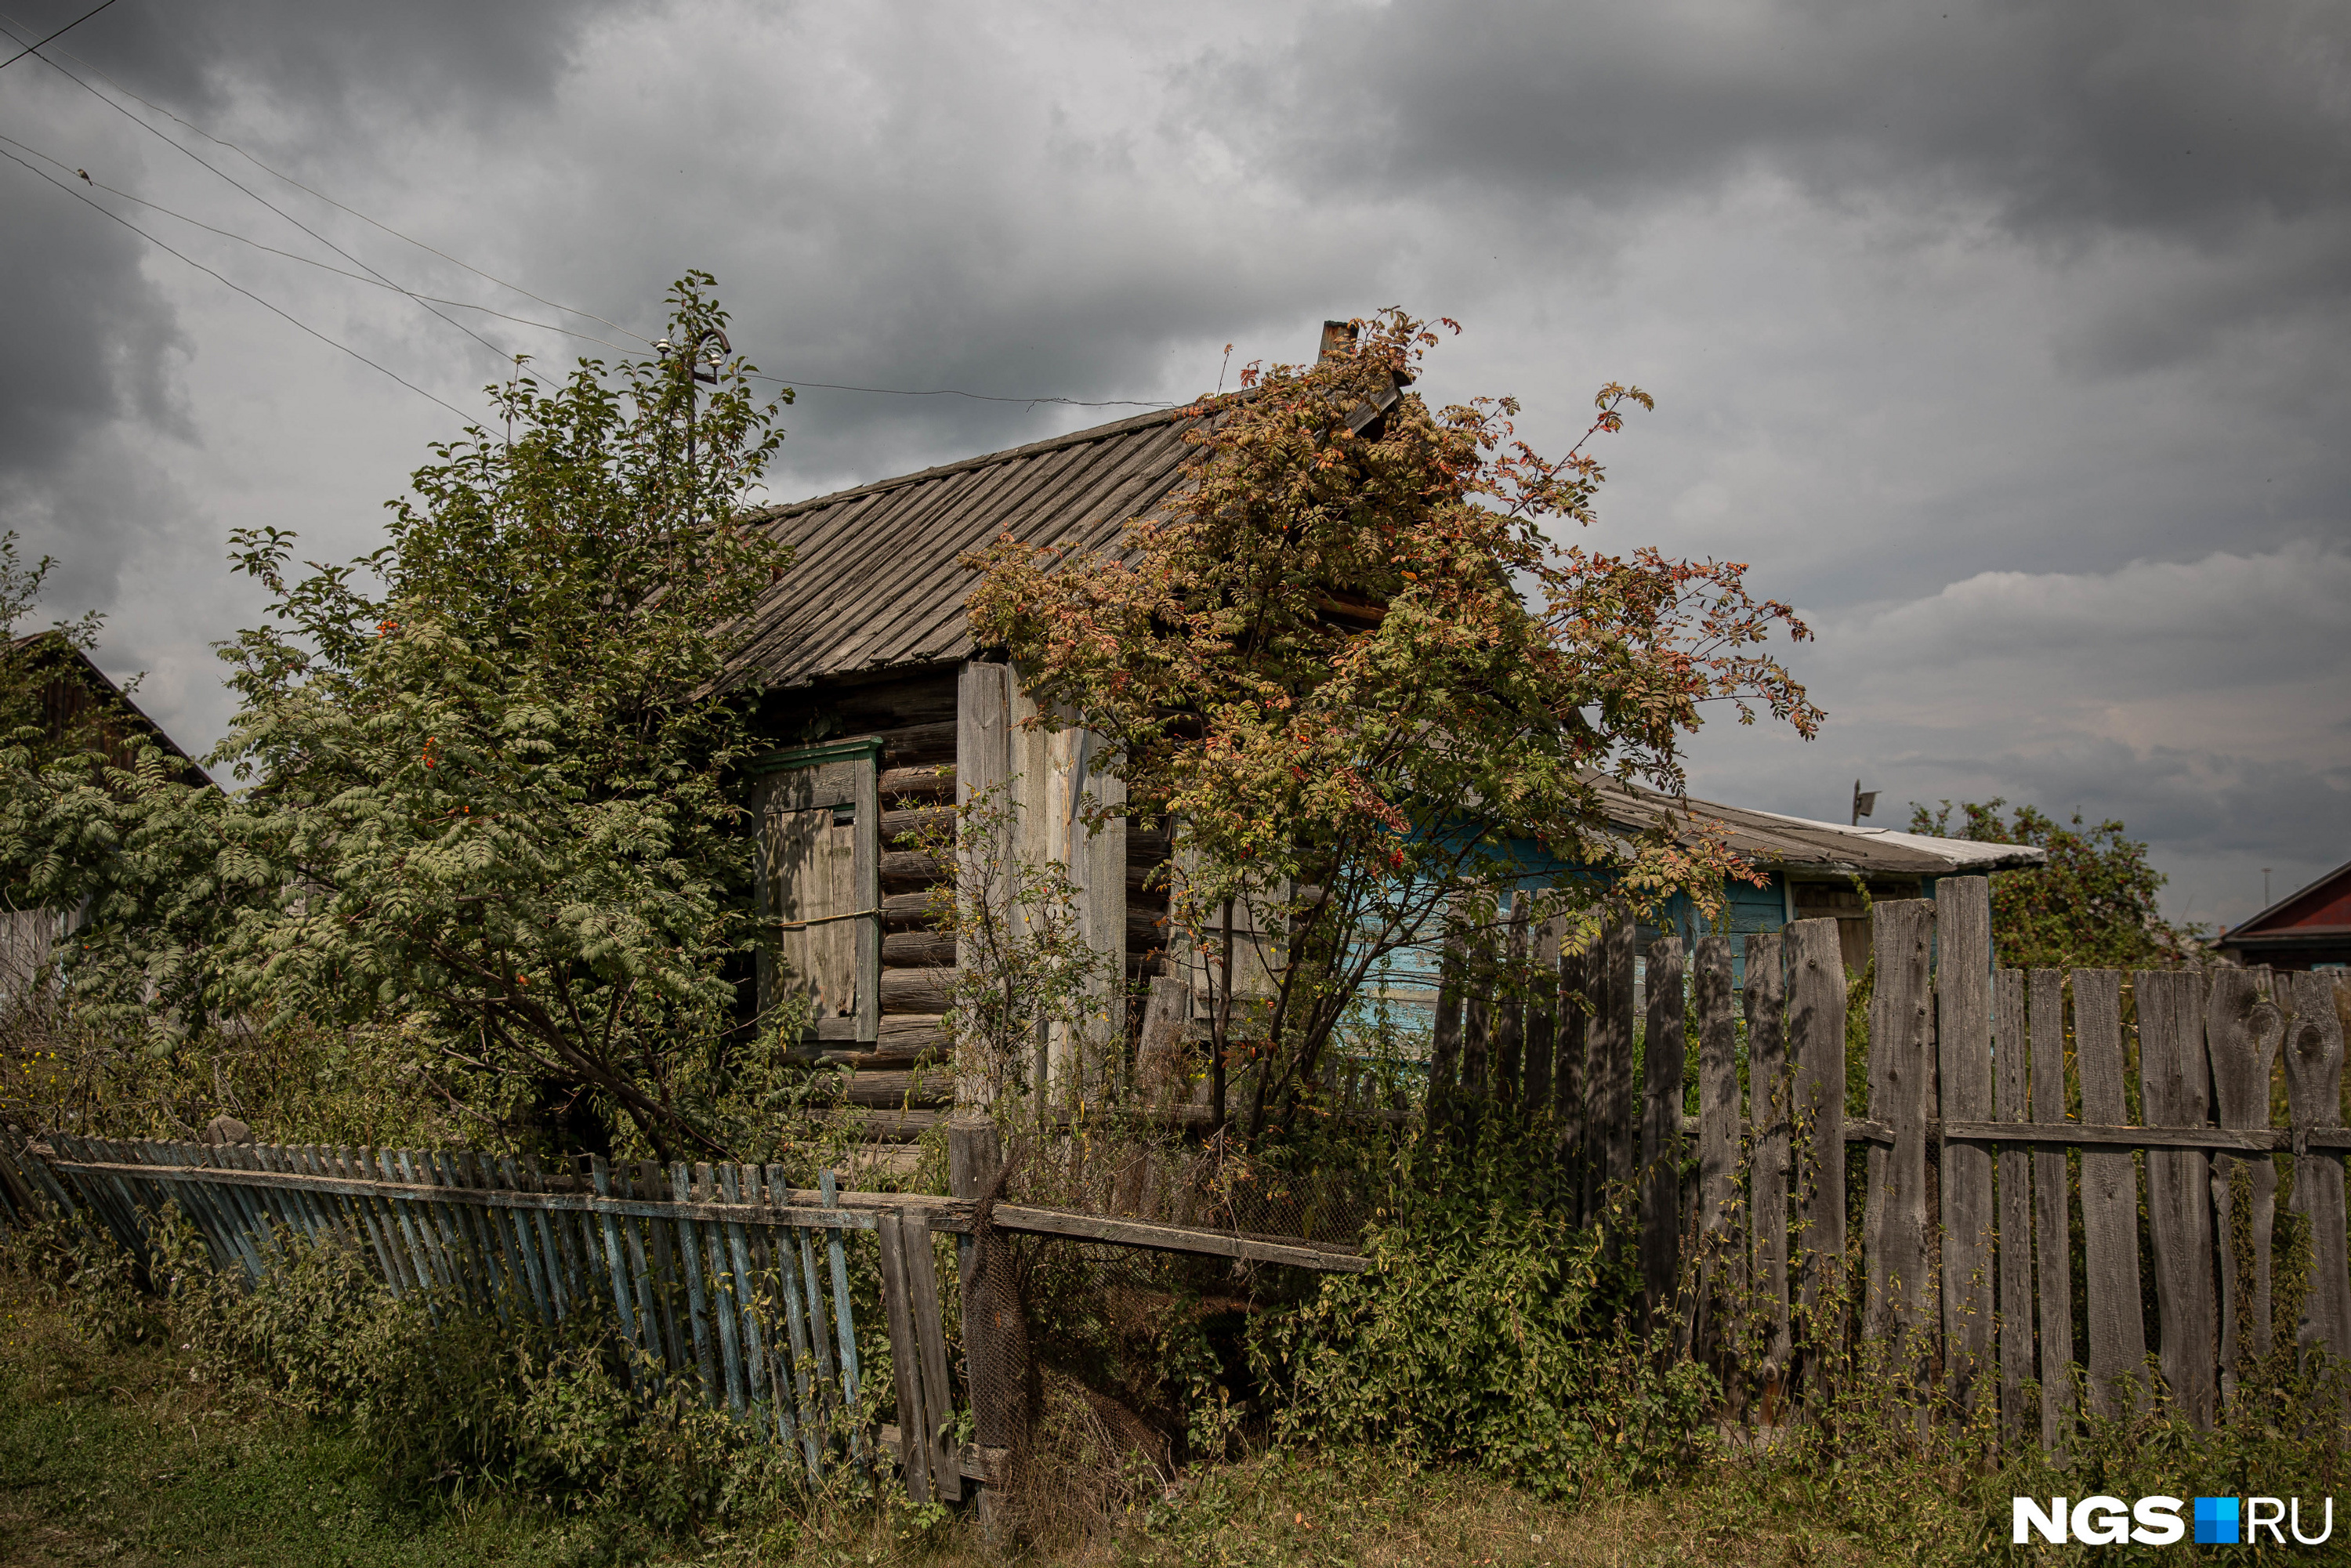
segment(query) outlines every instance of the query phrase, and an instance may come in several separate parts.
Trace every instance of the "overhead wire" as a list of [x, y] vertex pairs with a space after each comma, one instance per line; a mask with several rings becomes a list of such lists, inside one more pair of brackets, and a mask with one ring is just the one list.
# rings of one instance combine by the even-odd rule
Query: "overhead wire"
[[38, 58], [130, 120], [339, 255], [418, 303], [428, 313], [468, 337], [505, 361], [511, 362], [511, 352], [445, 315], [361, 259], [334, 243], [131, 111], [47, 55], [38, 53], [37, 45], [33, 51]]
[[424, 295], [295, 252], [284, 249], [207, 223], [92, 177], [86, 170], [67, 162], [18, 140], [0, 132], [0, 142], [15, 147], [75, 176], [89, 186], [219, 236], [339, 277], [451, 308], [478, 311], [512, 323], [570, 336], [625, 353], [634, 351], [626, 346], [556, 324], [517, 316], [475, 302]]
[[0, 70], [50, 43], [109, 7], [116, 0], [101, 0], [101, 4], [36, 43], [24, 47], [5, 60], [0, 60]]
[[1086, 401], [1057, 396], [1025, 397], [998, 394], [983, 394], [955, 389], [893, 389], [825, 383], [780, 378], [760, 372], [751, 372], [754, 378], [796, 388], [803, 388], [912, 397], [953, 396], [976, 401], [1023, 403], [1032, 405], [1048, 404], [1086, 408], [1134, 407], [1165, 408], [1180, 406], [1172, 401], [1119, 400]]
[[0, 149], [0, 156], [23, 167], [135, 234], [272, 312], [306, 333], [350, 356], [471, 423], [477, 418], [411, 382], [387, 367], [312, 327], [257, 294], [183, 253], [14, 152]]
[[[474, 310], [508, 321], [580, 339], [626, 353], [623, 345], [554, 324], [533, 321], [481, 305], [425, 295], [397, 283], [115, 101], [44, 53], [41, 59], [145, 131], [366, 272], [366, 277], [211, 225], [125, 192], [100, 184], [78, 167], [73, 172], [95, 187], [240, 243], [404, 296], [507, 361], [514, 357], [507, 350], [432, 308], [435, 305]], [[211, 142], [233, 152], [260, 170], [357, 219], [478, 277], [560, 312], [591, 319], [652, 348], [656, 341], [595, 313], [559, 303], [486, 271], [385, 224], [269, 165], [242, 147], [131, 91], [70, 50], [58, 50], [119, 92]], [[1082, 400], [1066, 397], [985, 394], [956, 389], [899, 389], [791, 380], [754, 371], [754, 378], [787, 387], [906, 397], [950, 396], [972, 401], [1084, 408], [1171, 408], [1178, 404], [1165, 400]], [[63, 168], [68, 165], [12, 139], [1, 138]], [[21, 30], [25, 25], [1, 11], [0, 22]], [[43, 46], [34, 45], [23, 52], [34, 53]]]
[[[235, 152], [261, 171], [377, 229], [486, 280], [511, 290], [549, 308], [590, 319], [651, 347], [654, 340], [593, 312], [568, 306], [547, 298], [520, 285], [498, 277], [350, 206], [264, 162], [239, 144], [225, 139], [123, 86], [94, 65], [68, 50], [59, 50], [117, 91], [211, 142]], [[21, 29], [22, 24], [0, 11], [0, 18]]]

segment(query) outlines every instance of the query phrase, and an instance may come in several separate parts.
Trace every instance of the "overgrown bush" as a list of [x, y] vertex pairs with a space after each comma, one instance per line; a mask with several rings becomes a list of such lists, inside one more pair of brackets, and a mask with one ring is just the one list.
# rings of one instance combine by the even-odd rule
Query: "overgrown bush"
[[[732, 1519], [789, 1520], [810, 1502], [797, 1450], [771, 1441], [727, 1412], [711, 1410], [684, 1386], [654, 1387], [601, 1314], [583, 1309], [555, 1327], [475, 1311], [444, 1291], [393, 1295], [349, 1249], [277, 1234], [277, 1265], [256, 1284], [214, 1268], [195, 1229], [182, 1220], [159, 1227], [148, 1294], [133, 1288], [135, 1269], [108, 1236], [75, 1218], [46, 1220], [6, 1232], [5, 1263], [17, 1279], [65, 1306], [80, 1333], [101, 1345], [157, 1339], [175, 1346], [191, 1382], [289, 1406], [311, 1418], [347, 1427], [375, 1456], [387, 1486], [458, 1499], [496, 1490], [569, 1512], [602, 1514], [658, 1533], [693, 1532]], [[845, 1474], [836, 1484], [844, 1493], [861, 1487]]]
[[1646, 1345], [1627, 1314], [1630, 1282], [1596, 1229], [1579, 1229], [1528, 1199], [1545, 1142], [1494, 1131], [1469, 1153], [1423, 1141], [1405, 1152], [1395, 1199], [1367, 1235], [1368, 1272], [1331, 1277], [1310, 1303], [1273, 1318], [1257, 1335], [1252, 1356], [1277, 1405], [1275, 1433], [1286, 1438], [1384, 1445], [1419, 1461], [1462, 1460], [1547, 1498], [1660, 1480], [1692, 1461], [1717, 1392], [1710, 1374]]

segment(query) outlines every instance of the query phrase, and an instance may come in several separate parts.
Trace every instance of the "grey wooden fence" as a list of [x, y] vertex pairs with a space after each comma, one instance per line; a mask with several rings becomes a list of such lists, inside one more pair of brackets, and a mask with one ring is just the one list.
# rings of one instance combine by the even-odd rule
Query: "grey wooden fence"
[[[1849, 989], [1832, 919], [1744, 936], [1744, 999], [1733, 999], [1730, 937], [1657, 937], [1646, 953], [1646, 1019], [1635, 1019], [1633, 926], [1615, 923], [1588, 952], [1567, 952], [1533, 998], [1472, 995], [1467, 950], [1447, 965], [1433, 1069], [1433, 1105], [1531, 1111], [1541, 1089], [1559, 1140], [1559, 1186], [1580, 1218], [1598, 1218], [1612, 1195], [1629, 1206], [1651, 1326], [1769, 1396], [1782, 1389], [1808, 1341], [1858, 1331], [1929, 1408], [1964, 1415], [1994, 1399], [2004, 1431], [2064, 1446], [2078, 1383], [2100, 1411], [2116, 1412], [2162, 1389], [2188, 1418], [2209, 1424], [2248, 1358], [2270, 1354], [2280, 1164], [2311, 1240], [2298, 1343], [2351, 1358], [2351, 1271], [2346, 1271], [2342, 1027], [2335, 976], [2242, 969], [2137, 973], [1995, 969], [1986, 880], [1949, 878], [1933, 898], [1875, 904], [1865, 1116], [1847, 1116], [1845, 1022]], [[1847, 1237], [1846, 1146], [1865, 1150], [1862, 1234]], [[1724, 1323], [1734, 1308], [1763, 1318], [1761, 1351], [1733, 1347]], [[1858, 1305], [1857, 1324], [1816, 1320], [1831, 1287]], [[1686, 1113], [1686, 1008], [1697, 1042], [1696, 1116]], [[2075, 1216], [2079, 1215], [2085, 1301], [2073, 1301]], [[1493, 1049], [1512, 1038], [1550, 1061]], [[1558, 953], [1556, 931], [1530, 948]]]
[[[287, 1237], [338, 1241], [370, 1260], [392, 1291], [516, 1320], [554, 1323], [584, 1308], [606, 1312], [628, 1353], [629, 1375], [644, 1387], [685, 1389], [802, 1452], [812, 1484], [843, 1464], [863, 1469], [879, 1453], [895, 1461], [913, 1500], [963, 1500], [967, 1479], [1000, 1479], [1008, 1450], [953, 1442], [958, 1401], [943, 1318], [935, 1236], [1000, 1230], [1106, 1245], [1336, 1270], [1361, 1270], [1364, 1260], [1343, 1248], [1043, 1208], [914, 1194], [841, 1191], [828, 1170], [816, 1189], [791, 1187], [778, 1166], [584, 1163], [580, 1171], [547, 1172], [535, 1161], [468, 1152], [118, 1141], [53, 1134], [37, 1139], [0, 1125], [0, 1216], [18, 1223], [46, 1210], [84, 1216], [104, 1226], [143, 1269], [154, 1263], [157, 1228], [172, 1204], [195, 1226], [216, 1265], [256, 1282], [280, 1262]], [[857, 1419], [862, 1357], [853, 1304], [852, 1245], [867, 1231], [875, 1240], [855, 1267], [877, 1270], [898, 1419], [868, 1431]]]

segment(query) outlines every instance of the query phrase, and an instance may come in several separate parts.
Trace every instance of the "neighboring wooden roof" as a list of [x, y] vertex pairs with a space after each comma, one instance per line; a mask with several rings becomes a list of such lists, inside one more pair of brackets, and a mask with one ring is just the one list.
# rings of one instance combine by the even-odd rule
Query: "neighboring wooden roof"
[[752, 514], [795, 549], [795, 560], [753, 612], [750, 637], [730, 663], [729, 683], [759, 686], [794, 685], [850, 672], [958, 660], [973, 652], [964, 606], [973, 583], [960, 559], [1008, 533], [1035, 545], [1068, 542], [1097, 549], [1115, 543], [1127, 519], [1156, 514], [1183, 480], [1184, 434], [1196, 421], [1181, 409], [1152, 413]]
[[2227, 931], [2215, 944], [2225, 950], [2265, 951], [2319, 945], [2337, 946], [2351, 938], [2351, 862], [2345, 863]]
[[15, 638], [9, 643], [10, 656], [18, 662], [19, 674], [37, 681], [42, 726], [52, 739], [64, 739], [89, 716], [97, 712], [110, 764], [129, 768], [134, 760], [131, 742], [136, 737], [153, 740], [166, 754], [179, 758], [193, 781], [212, 782], [201, 767], [110, 677], [60, 632], [53, 630]]
[[1662, 819], [1677, 831], [1693, 831], [1708, 821], [1723, 825], [1730, 847], [1755, 864], [1800, 874], [1926, 876], [1980, 873], [2045, 864], [2046, 852], [2036, 847], [1944, 838], [1800, 819], [1689, 798], [1680, 800], [1646, 789], [1610, 782], [1601, 785], [1602, 797], [1617, 826], [1632, 832], [1645, 831]]

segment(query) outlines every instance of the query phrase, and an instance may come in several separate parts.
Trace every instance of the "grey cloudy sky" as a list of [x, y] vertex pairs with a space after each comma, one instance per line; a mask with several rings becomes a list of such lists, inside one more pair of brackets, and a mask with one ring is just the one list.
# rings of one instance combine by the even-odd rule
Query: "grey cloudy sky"
[[[1794, 661], [1832, 718], [1817, 741], [1718, 726], [1695, 748], [1698, 793], [1797, 814], [1836, 817], [1856, 775], [1902, 803], [1995, 795], [2126, 821], [2170, 875], [2173, 914], [2225, 922], [2351, 856], [2351, 12], [2338, 5], [1661, 3], [1649, 5], [956, 5], [120, 0], [48, 52], [96, 91], [31, 58], [0, 75], [0, 146], [440, 399], [474, 411], [497, 356], [396, 294], [258, 252], [84, 184], [70, 172], [248, 238], [350, 268], [294, 220], [410, 287], [605, 335], [335, 210], [165, 116], [176, 115], [381, 223], [549, 298], [655, 335], [663, 287], [689, 266], [716, 273], [743, 350], [791, 379], [1086, 400], [1180, 400], [1216, 383], [1222, 358], [1304, 358], [1322, 319], [1395, 304], [1462, 320], [1426, 390], [1519, 394], [1538, 443], [1565, 445], [1603, 380], [1638, 382], [1659, 406], [1612, 442], [1598, 544], [1739, 559], [1820, 632]], [[107, 611], [106, 666], [149, 673], [142, 700], [191, 747], [217, 736], [229, 712], [208, 647], [256, 612], [221, 560], [230, 528], [275, 523], [336, 557], [371, 546], [387, 499], [456, 416], [169, 256], [19, 164], [0, 162], [0, 522], [60, 560], [50, 612]], [[1123, 411], [805, 391], [770, 488], [793, 497], [1094, 423]], [[559, 361], [594, 345], [450, 308], [496, 346]], [[86, 0], [0, 0], [0, 22], [29, 39], [87, 10]]]

